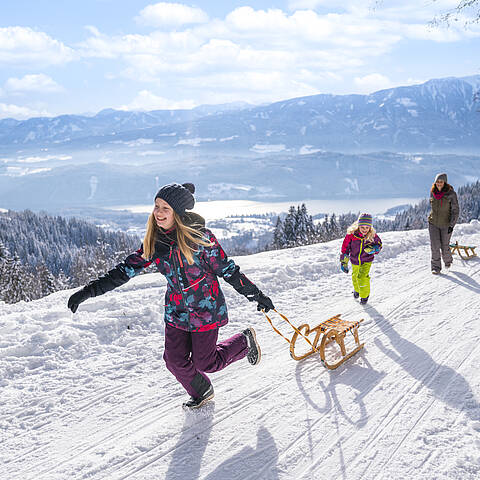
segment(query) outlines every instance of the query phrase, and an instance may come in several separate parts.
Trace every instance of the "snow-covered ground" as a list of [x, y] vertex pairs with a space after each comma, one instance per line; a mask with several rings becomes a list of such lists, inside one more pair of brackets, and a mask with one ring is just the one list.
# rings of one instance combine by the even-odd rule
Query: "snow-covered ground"
[[[65, 306], [71, 291], [58, 292], [35, 302], [0, 306], [0, 476], [1, 480], [142, 479], [190, 480], [271, 479], [479, 479], [480, 471], [480, 257], [465, 262], [456, 257], [449, 275], [431, 276], [427, 231], [382, 233], [384, 248], [372, 267], [372, 291], [370, 304], [364, 308], [351, 297], [350, 278], [337, 267], [340, 241], [238, 258], [242, 268], [275, 302], [277, 309], [298, 325], [306, 321], [312, 326], [340, 312], [345, 320], [364, 320], [359, 334], [366, 347], [334, 372], [324, 368], [316, 355], [296, 363], [290, 356], [287, 342], [272, 331], [262, 314], [228, 285], [224, 285], [231, 321], [221, 332], [223, 339], [251, 324], [256, 327], [263, 352], [262, 363], [252, 368], [245, 359], [212, 376], [215, 388], [215, 401], [196, 412], [184, 412], [180, 406], [186, 394], [164, 366], [162, 305], [165, 280], [158, 274], [140, 276], [113, 292], [85, 302], [73, 316]], [[463, 244], [480, 245], [480, 222], [457, 226], [453, 238]], [[284, 333], [289, 328], [277, 321]]]

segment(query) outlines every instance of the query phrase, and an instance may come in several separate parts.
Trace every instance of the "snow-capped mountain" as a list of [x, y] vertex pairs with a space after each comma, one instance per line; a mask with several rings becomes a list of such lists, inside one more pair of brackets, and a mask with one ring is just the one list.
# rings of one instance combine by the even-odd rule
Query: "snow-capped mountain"
[[[262, 349], [262, 362], [254, 368], [244, 359], [211, 376], [216, 398], [197, 412], [184, 412], [180, 405], [188, 396], [166, 368], [162, 358], [164, 338], [162, 295], [167, 283], [159, 273], [139, 276], [112, 292], [86, 301], [74, 315], [67, 308], [67, 299], [74, 291], [61, 291], [30, 303], [0, 304], [0, 428], [0, 468], [2, 480], [159, 480], [304, 480], [321, 479], [364, 480], [378, 479], [453, 480], [477, 480], [480, 476], [480, 321], [480, 259], [455, 260], [448, 275], [430, 275], [430, 250], [427, 230], [382, 233], [383, 249], [371, 266], [372, 288], [369, 304], [364, 308], [351, 296], [351, 279], [340, 271], [338, 260], [341, 240], [310, 246], [240, 257], [235, 259], [247, 276], [272, 298], [278, 311], [286, 315], [294, 325], [309, 324], [312, 328], [337, 313], [349, 321], [364, 320], [358, 331], [365, 347], [336, 370], [325, 370], [317, 354], [296, 363], [290, 356], [288, 343], [274, 332], [261, 312], [221, 280], [228, 305], [230, 322], [220, 330], [220, 341], [252, 325]], [[480, 245], [480, 223], [457, 225], [452, 238], [469, 245]], [[271, 314], [274, 324], [289, 339], [294, 332], [280, 317]], [[300, 340], [296, 345], [296, 353], [308, 351], [308, 346]], [[330, 345], [326, 354], [332, 356], [339, 353]]]
[[322, 150], [346, 152], [365, 152], [379, 150], [410, 152], [475, 152], [480, 145], [480, 101], [477, 95], [480, 88], [480, 75], [468, 77], [432, 80], [420, 85], [405, 86], [379, 91], [369, 95], [330, 95], [324, 94], [292, 99], [254, 108], [244, 105], [201, 107], [191, 110], [136, 112], [103, 111], [92, 117], [68, 115], [54, 118], [37, 118], [19, 122], [9, 119], [0, 121], [0, 142], [9, 152], [11, 148], [58, 146], [80, 149], [95, 145], [109, 145], [146, 139], [171, 155], [182, 155], [186, 152], [261, 155], [267, 153], [279, 153], [302, 154]]
[[241, 102], [218, 105], [204, 105], [188, 110], [158, 110], [145, 112], [139, 111], [125, 111], [110, 109], [105, 109], [93, 116], [73, 115], [63, 115], [56, 117], [41, 117], [20, 121], [9, 118], [0, 120], [0, 145], [43, 145], [65, 143], [81, 138], [92, 138], [107, 135], [115, 135], [122, 132], [134, 130], [140, 130], [155, 126], [171, 125], [184, 122], [190, 122], [203, 117], [225, 112], [252, 107], [248, 104]]
[[50, 119], [40, 118], [24, 121], [4, 120], [0, 122], [0, 207], [16, 209], [53, 209], [73, 207], [95, 207], [149, 203], [159, 186], [172, 181], [185, 179], [196, 183], [198, 200], [248, 199], [265, 201], [357, 197], [423, 197], [437, 172], [446, 171], [452, 184], [456, 187], [479, 179], [480, 147], [480, 102], [475, 101], [475, 94], [480, 88], [480, 75], [461, 79], [453, 78], [429, 81], [424, 84], [385, 90], [369, 95], [320, 95], [294, 99], [254, 108], [244, 104], [205, 106], [186, 111], [122, 112], [110, 110], [103, 111], [94, 116], [66, 116]]

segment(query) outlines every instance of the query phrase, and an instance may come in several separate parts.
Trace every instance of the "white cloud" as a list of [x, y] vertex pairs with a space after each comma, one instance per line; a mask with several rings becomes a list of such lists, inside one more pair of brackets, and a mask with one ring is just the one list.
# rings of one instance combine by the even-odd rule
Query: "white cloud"
[[39, 74], [30, 74], [20, 78], [10, 77], [5, 84], [5, 90], [11, 92], [41, 92], [45, 93], [62, 91], [62, 87], [50, 77], [41, 73]]
[[208, 16], [204, 11], [199, 8], [194, 7], [190, 7], [184, 4], [160, 2], [152, 5], [149, 5], [142, 10], [136, 19], [138, 23], [151, 26], [158, 27], [172, 26], [175, 27], [188, 24], [193, 24], [204, 23], [208, 21]]
[[[390, 80], [379, 72], [371, 75], [369, 65], [372, 60], [389, 54], [396, 46], [411, 39], [441, 42], [453, 42], [468, 35], [459, 29], [447, 31], [427, 28], [423, 22], [406, 20], [408, 12], [398, 0], [385, 0], [385, 5], [373, 11], [369, 1], [359, 4], [358, 0], [300, 1], [289, 3], [306, 9], [287, 12], [277, 8], [257, 10], [249, 6], [238, 7], [222, 18], [209, 19], [202, 15], [195, 17], [189, 7], [179, 4], [159, 3], [143, 9], [140, 16], [145, 20], [148, 11], [151, 24], [179, 26], [176, 30], [162, 28], [145, 35], [139, 34], [112, 36], [103, 34], [94, 27], [87, 27], [91, 34], [79, 47], [83, 57], [118, 59], [122, 70], [114, 75], [137, 81], [155, 84], [155, 92], [167, 92], [170, 99], [183, 99], [186, 91], [198, 103], [215, 103], [240, 99], [255, 103], [331, 91], [343, 94], [340, 84], [346, 79], [354, 79], [358, 89], [367, 93], [374, 90], [392, 86]], [[145, 89], [127, 108], [160, 108], [171, 108], [177, 101], [157, 96]], [[415, 6], [414, 0], [405, 0], [411, 10]], [[418, 9], [420, 17], [427, 8], [422, 5]], [[163, 12], [155, 21], [155, 12]], [[192, 18], [203, 22], [194, 25]], [[188, 10], [192, 16], [183, 15]], [[323, 8], [314, 12], [313, 7]], [[172, 6], [185, 7], [176, 10]]]
[[47, 116], [51, 115], [47, 111], [43, 110], [40, 111], [26, 107], [16, 105], [12, 104], [0, 103], [0, 118], [14, 118], [18, 120], [22, 120], [27, 119], [32, 117]]
[[376, 91], [389, 88], [393, 86], [391, 80], [387, 77], [383, 75], [377, 73], [373, 73], [362, 77], [357, 77], [353, 80], [358, 89], [359, 93], [363, 93], [367, 94], [372, 93]]
[[33, 64], [48, 65], [65, 63], [73, 59], [75, 55], [75, 51], [66, 46], [62, 43], [52, 38], [43, 32], [39, 32], [27, 27], [14, 26], [10, 27], [0, 28], [0, 63], [16, 65], [19, 64]]
[[308, 9], [314, 10], [319, 7], [323, 7], [331, 9], [336, 8], [347, 9], [349, 1], [345, 0], [290, 0], [288, 3], [289, 10]]
[[121, 110], [134, 110], [147, 111], [159, 109], [159, 110], [168, 109], [191, 109], [198, 105], [195, 102], [187, 100], [177, 102], [158, 96], [147, 90], [142, 90], [137, 95], [129, 104], [118, 107]]

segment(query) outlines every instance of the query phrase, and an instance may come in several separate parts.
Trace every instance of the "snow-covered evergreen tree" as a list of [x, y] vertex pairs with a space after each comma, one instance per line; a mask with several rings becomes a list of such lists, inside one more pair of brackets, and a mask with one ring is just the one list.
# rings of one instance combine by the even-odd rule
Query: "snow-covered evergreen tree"
[[291, 206], [287, 215], [283, 223], [284, 248], [292, 247], [295, 246], [296, 234], [295, 229], [297, 221], [296, 220], [296, 210], [294, 206]]
[[35, 295], [33, 281], [33, 276], [24, 268], [17, 254], [7, 260], [5, 268], [6, 273], [5, 277], [2, 281], [2, 292], [3, 300], [7, 303], [16, 303], [22, 300], [29, 301], [33, 299]]
[[49, 270], [44, 262], [42, 262], [36, 266], [36, 277], [38, 285], [39, 297], [43, 297], [48, 295], [56, 291], [57, 289], [56, 281], [53, 275]]
[[71, 281], [65, 274], [62, 269], [61, 269], [58, 275], [55, 280], [56, 290], [62, 290], [67, 289], [71, 287]]

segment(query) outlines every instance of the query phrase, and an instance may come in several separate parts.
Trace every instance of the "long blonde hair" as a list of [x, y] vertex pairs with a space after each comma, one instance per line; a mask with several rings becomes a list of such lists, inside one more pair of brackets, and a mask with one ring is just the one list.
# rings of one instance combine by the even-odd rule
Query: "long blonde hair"
[[[207, 241], [200, 230], [201, 224], [192, 224], [193, 226], [185, 225], [180, 216], [174, 211], [173, 213], [177, 239], [177, 243], [180, 251], [185, 257], [190, 265], [194, 263], [193, 255], [199, 245], [206, 246], [212, 246], [211, 242]], [[148, 259], [152, 257], [155, 249], [155, 242], [157, 234], [161, 232], [160, 228], [157, 225], [153, 213], [151, 213], [147, 221], [146, 227], [146, 231], [143, 242], [143, 252], [142, 256], [144, 259]]]
[[[376, 234], [376, 231], [373, 226], [370, 226], [370, 230], [364, 238], [369, 242], [373, 241]], [[356, 231], [359, 230], [358, 220], [351, 225], [347, 228], [347, 234], [352, 234]]]

